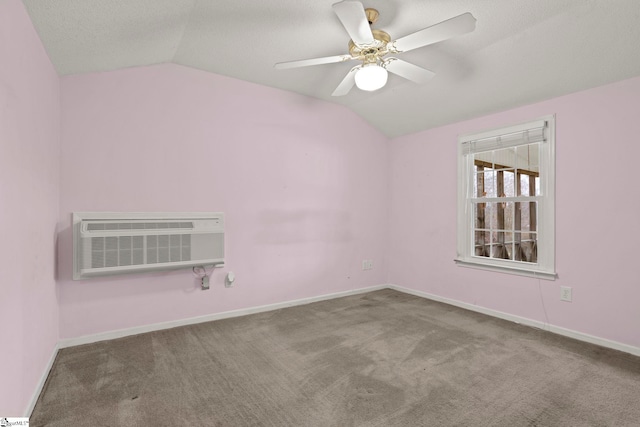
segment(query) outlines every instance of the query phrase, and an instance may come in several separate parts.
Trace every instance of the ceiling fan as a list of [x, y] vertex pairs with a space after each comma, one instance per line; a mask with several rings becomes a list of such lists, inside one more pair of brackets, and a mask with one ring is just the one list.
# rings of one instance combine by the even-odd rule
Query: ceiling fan
[[344, 0], [331, 6], [351, 38], [349, 42], [349, 54], [279, 63], [275, 64], [275, 69], [285, 69], [357, 60], [363, 62], [351, 69], [332, 94], [332, 96], [342, 96], [347, 94], [355, 84], [360, 89], [368, 91], [378, 90], [386, 84], [389, 72], [419, 84], [424, 83], [434, 76], [433, 72], [394, 57], [385, 57], [389, 54], [397, 54], [439, 42], [474, 30], [476, 21], [471, 13], [465, 13], [392, 41], [390, 35], [384, 31], [370, 28], [379, 16], [378, 11], [370, 8], [365, 9], [360, 1]]

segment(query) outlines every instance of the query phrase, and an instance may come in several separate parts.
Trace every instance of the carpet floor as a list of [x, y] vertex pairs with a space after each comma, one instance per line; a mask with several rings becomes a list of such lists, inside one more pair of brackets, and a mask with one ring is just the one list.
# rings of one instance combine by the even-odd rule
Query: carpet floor
[[373, 292], [247, 316], [175, 328], [60, 350], [30, 420], [30, 426], [381, 426], [640, 426], [640, 358], [396, 291], [382, 290]]

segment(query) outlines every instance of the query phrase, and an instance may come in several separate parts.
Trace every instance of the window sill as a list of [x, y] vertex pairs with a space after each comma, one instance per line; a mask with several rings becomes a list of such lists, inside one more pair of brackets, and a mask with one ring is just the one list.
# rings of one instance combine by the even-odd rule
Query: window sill
[[459, 259], [453, 259], [458, 266], [483, 270], [492, 271], [508, 274], [530, 277], [553, 281], [557, 279], [557, 275], [554, 271], [553, 273], [525, 268], [507, 267], [472, 261]]

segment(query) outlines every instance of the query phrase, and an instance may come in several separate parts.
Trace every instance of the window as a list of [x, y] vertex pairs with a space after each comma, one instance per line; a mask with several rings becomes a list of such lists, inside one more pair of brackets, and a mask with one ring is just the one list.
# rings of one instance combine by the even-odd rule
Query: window
[[551, 115], [539, 120], [507, 127], [459, 137], [458, 174], [458, 221], [457, 264], [462, 265], [551, 279], [555, 278], [554, 190], [555, 186], [555, 120]]

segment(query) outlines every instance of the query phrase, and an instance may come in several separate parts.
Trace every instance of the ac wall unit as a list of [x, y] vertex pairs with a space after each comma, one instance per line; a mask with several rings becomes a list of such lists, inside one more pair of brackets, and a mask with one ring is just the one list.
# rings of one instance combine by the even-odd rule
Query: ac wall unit
[[223, 213], [126, 213], [102, 212], [73, 213], [73, 280], [105, 275], [185, 268], [196, 266], [220, 264], [224, 263], [224, 222]]

